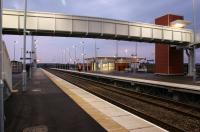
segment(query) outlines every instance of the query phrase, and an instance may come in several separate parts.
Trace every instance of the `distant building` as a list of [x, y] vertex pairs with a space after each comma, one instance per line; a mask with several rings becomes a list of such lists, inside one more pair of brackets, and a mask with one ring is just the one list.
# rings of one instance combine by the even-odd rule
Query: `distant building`
[[87, 66], [93, 71], [109, 72], [116, 71], [131, 71], [135, 69], [135, 70], [139, 68], [140, 62], [142, 60], [144, 60], [144, 58], [128, 57], [98, 57], [96, 58], [88, 58], [84, 59], [87, 61]]
[[12, 73], [21, 73], [22, 71], [22, 62], [16, 61], [11, 61], [12, 69]]

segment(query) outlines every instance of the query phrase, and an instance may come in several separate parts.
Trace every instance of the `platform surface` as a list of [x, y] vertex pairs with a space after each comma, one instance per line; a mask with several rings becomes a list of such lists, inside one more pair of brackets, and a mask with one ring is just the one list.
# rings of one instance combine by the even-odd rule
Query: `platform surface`
[[141, 72], [141, 73], [139, 72], [135, 73], [131, 72], [114, 72], [112, 73], [108, 73], [109, 75], [120, 76], [133, 78], [144, 79], [158, 81], [160, 81], [174, 83], [182, 84], [191, 85], [200, 86], [200, 78], [197, 78], [197, 80], [195, 84], [193, 81], [193, 77], [178, 75], [159, 75], [151, 73], [145, 73]]
[[27, 93], [22, 93], [19, 91], [14, 93], [5, 103], [5, 109], [6, 121], [5, 125], [6, 132], [65, 132], [102, 132], [107, 131], [91, 117], [82, 109], [68, 96], [64, 93], [39, 69], [33, 73], [33, 79], [28, 81], [27, 88]]
[[[56, 69], [59, 70], [64, 71], [73, 72], [81, 74], [91, 75], [94, 76], [98, 76], [102, 77], [109, 78], [117, 80], [121, 80], [126, 81], [139, 83], [143, 84], [147, 84], [151, 85], [160, 86], [168, 87], [172, 89], [174, 89], [180, 91], [185, 91], [193, 93], [199, 93], [200, 95], [200, 87], [198, 83], [197, 84], [187, 83], [182, 83], [178, 81], [178, 79], [174, 78], [174, 81], [169, 81], [173, 79], [171, 79], [165, 80], [152, 78], [148, 77], [148, 74], [146, 78], [138, 77], [133, 75], [131, 76], [120, 74], [114, 75], [116, 74], [110, 74], [96, 73], [86, 72], [82, 72], [71, 70]], [[57, 68], [53, 68], [51, 69], [55, 69]], [[176, 81], [177, 80], [177, 82], [173, 82]], [[182, 80], [183, 82], [185, 81], [183, 80]]]
[[143, 119], [124, 110], [90, 93], [66, 81], [46, 71], [44, 71], [51, 80], [56, 84], [69, 96], [83, 109], [100, 124], [108, 131], [117, 131], [121, 132], [121, 131], [142, 132], [160, 132], [165, 131], [165, 130]]

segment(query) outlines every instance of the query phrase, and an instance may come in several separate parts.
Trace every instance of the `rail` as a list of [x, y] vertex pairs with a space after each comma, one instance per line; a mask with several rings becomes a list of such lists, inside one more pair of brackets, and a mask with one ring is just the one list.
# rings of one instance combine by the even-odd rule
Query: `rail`
[[[199, 122], [200, 124], [199, 116], [200, 118], [199, 108], [165, 99], [154, 96], [151, 96], [146, 94], [135, 92], [134, 91], [125, 89], [117, 86], [113, 86], [102, 83], [98, 81], [91, 80], [86, 77], [83, 77], [66, 72], [53, 70], [49, 70], [50, 72], [63, 79], [66, 80], [71, 83], [104, 99], [110, 102], [123, 108], [124, 109], [152, 122], [170, 131], [188, 131], [199, 130]], [[187, 124], [183, 122], [186, 120]]]

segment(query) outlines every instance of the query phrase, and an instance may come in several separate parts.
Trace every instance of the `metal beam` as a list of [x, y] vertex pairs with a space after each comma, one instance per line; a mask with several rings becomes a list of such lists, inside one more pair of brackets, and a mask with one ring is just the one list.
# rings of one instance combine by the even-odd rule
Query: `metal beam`
[[200, 41], [199, 41], [189, 44], [189, 47], [194, 47], [195, 45], [196, 48], [200, 48]]

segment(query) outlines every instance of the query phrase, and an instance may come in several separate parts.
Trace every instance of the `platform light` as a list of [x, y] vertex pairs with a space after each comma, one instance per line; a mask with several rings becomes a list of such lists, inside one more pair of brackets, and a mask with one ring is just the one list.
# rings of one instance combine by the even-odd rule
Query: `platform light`
[[137, 56], [135, 55], [132, 57], [135, 59], [137, 59]]
[[127, 58], [128, 49], [125, 49], [124, 51], [126, 55]]
[[190, 24], [190, 22], [185, 20], [174, 20], [176, 21], [172, 21], [170, 24], [172, 27], [177, 28], [184, 28]]

